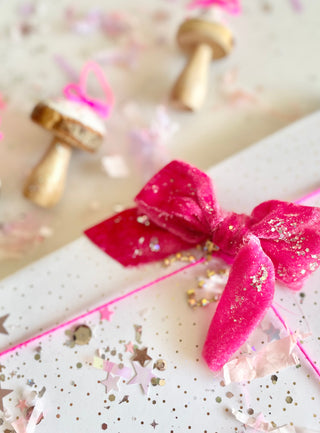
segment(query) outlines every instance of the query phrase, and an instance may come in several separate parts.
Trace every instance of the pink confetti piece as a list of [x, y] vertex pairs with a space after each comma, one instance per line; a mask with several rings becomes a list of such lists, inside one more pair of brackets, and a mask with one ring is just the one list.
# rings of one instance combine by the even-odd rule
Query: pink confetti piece
[[41, 233], [43, 228], [35, 218], [34, 216], [30, 214], [20, 219], [4, 223], [0, 227], [0, 261], [8, 259], [16, 259], [27, 253], [30, 249], [42, 242], [46, 238]]
[[114, 311], [110, 310], [107, 305], [107, 307], [101, 310], [100, 311], [100, 320], [104, 320], [111, 321], [111, 318], [114, 313]]
[[302, 12], [303, 8], [302, 4], [300, 0], [290, 0], [291, 5], [294, 11], [299, 13]]
[[167, 163], [169, 158], [166, 146], [179, 129], [179, 124], [170, 119], [165, 106], [158, 106], [152, 119], [149, 126], [142, 128], [133, 128], [130, 134], [131, 146], [131, 151], [136, 160], [139, 169], [144, 175], [147, 178], [151, 177], [154, 173], [156, 171], [166, 163]]
[[100, 51], [94, 54], [93, 57], [96, 61], [103, 65], [110, 65], [127, 69], [131, 70], [136, 68], [140, 59], [141, 54], [145, 47], [144, 45], [135, 40], [131, 40], [124, 46]]
[[118, 11], [110, 12], [104, 13], [101, 17], [101, 21], [100, 26], [103, 33], [110, 37], [119, 37], [128, 34], [132, 29], [132, 25], [129, 16], [122, 12]]
[[293, 352], [297, 341], [294, 336], [290, 335], [282, 339], [270, 343], [262, 350], [251, 356], [242, 355], [226, 363], [223, 368], [223, 375], [226, 384], [251, 380], [265, 376], [293, 365], [297, 365], [299, 361], [298, 357]]
[[103, 370], [108, 371], [106, 372], [111, 373], [116, 376], [120, 376], [124, 378], [129, 379], [132, 375], [132, 370], [129, 368], [124, 366], [121, 368], [116, 364], [110, 361], [104, 361], [103, 366]]
[[78, 79], [78, 73], [71, 65], [66, 58], [61, 55], [57, 54], [58, 55], [54, 55], [54, 60], [56, 63], [67, 76], [70, 80], [75, 81], [79, 80]]

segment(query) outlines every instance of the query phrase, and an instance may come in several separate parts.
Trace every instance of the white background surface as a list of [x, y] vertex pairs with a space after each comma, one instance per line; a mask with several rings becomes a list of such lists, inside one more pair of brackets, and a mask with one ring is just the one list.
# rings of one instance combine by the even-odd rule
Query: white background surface
[[[9, 223], [26, 218], [30, 227], [30, 239], [25, 241], [23, 252], [19, 244], [19, 257], [8, 260], [3, 257], [0, 263], [0, 278], [78, 237], [85, 228], [110, 215], [119, 203], [126, 207], [145, 180], [131, 156], [129, 135], [133, 128], [149, 126], [158, 104], [166, 104], [171, 85], [185, 61], [175, 44], [174, 38], [178, 23], [188, 14], [183, 1], [128, 1], [76, 0], [73, 7], [80, 18], [94, 8], [100, 8], [104, 11], [119, 11], [127, 13], [133, 29], [129, 36], [143, 45], [133, 68], [103, 64], [104, 69], [114, 90], [117, 103], [113, 114], [107, 122], [109, 133], [104, 144], [97, 155], [74, 153], [70, 169], [67, 190], [61, 203], [54, 210], [40, 210], [20, 196], [24, 179], [49, 143], [51, 137], [28, 119], [32, 106], [43, 97], [60, 95], [63, 87], [70, 78], [54, 59], [54, 55], [61, 55], [78, 74], [85, 61], [95, 58], [102, 51], [113, 49], [123, 53], [128, 45], [128, 37], [111, 38], [99, 31], [84, 35], [78, 33], [68, 26], [65, 11], [72, 6], [70, 1], [33, 1], [1, 0], [0, 5], [0, 92], [8, 103], [1, 113], [4, 138], [0, 145], [0, 177], [2, 181], [2, 190], [0, 198], [1, 223]], [[168, 108], [168, 116], [181, 127], [179, 131], [165, 144], [169, 158], [180, 158], [205, 169], [319, 107], [320, 88], [318, 47], [320, 38], [320, 3], [315, 0], [301, 0], [302, 11], [296, 11], [291, 0], [243, 0], [243, 13], [239, 16], [227, 18], [235, 33], [236, 44], [232, 55], [212, 66], [210, 91], [204, 108], [198, 114], [180, 113]], [[101, 156], [115, 153], [123, 154], [130, 167], [130, 176], [124, 179], [109, 179], [101, 168]], [[53, 235], [35, 245], [34, 240], [43, 226], [52, 230]], [[36, 12], [27, 18], [18, 11], [27, 4], [36, 5]], [[24, 21], [33, 28], [28, 35], [20, 35]], [[2, 249], [13, 241], [6, 235], [0, 242]], [[127, 116], [130, 107], [134, 107], [135, 115]], [[164, 20], [155, 19], [155, 14], [164, 16]], [[22, 222], [22, 232], [27, 230]]]

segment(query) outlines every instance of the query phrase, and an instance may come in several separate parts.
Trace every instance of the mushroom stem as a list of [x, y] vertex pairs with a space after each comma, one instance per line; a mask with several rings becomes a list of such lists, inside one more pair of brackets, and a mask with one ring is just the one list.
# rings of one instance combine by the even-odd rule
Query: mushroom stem
[[198, 110], [201, 106], [204, 100], [206, 94], [207, 88], [209, 64], [212, 59], [213, 53], [212, 49], [208, 44], [200, 43], [195, 48], [188, 62], [174, 85], [171, 96], [172, 101], [179, 106], [179, 108], [192, 111]]
[[65, 187], [65, 183], [67, 172], [72, 150], [70, 146], [55, 138], [42, 158], [30, 174], [26, 182], [24, 190], [24, 196], [39, 206], [47, 208], [54, 206], [60, 199]]

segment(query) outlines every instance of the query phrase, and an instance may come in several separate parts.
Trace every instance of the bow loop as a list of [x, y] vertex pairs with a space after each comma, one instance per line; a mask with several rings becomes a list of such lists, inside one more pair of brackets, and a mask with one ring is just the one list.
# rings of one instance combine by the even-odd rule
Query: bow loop
[[271, 259], [275, 268], [276, 278], [283, 283], [292, 289], [297, 290], [301, 288], [303, 283], [307, 277], [319, 267], [320, 261], [320, 208], [299, 205], [275, 200], [271, 200], [260, 204], [252, 211], [252, 221], [251, 232], [260, 239], [262, 248]]
[[213, 190], [211, 180], [208, 176], [197, 169], [183, 162], [177, 161], [172, 161], [152, 178], [135, 198], [139, 211], [145, 213], [154, 223], [191, 244], [200, 243], [211, 237], [211, 227], [219, 222], [222, 218], [222, 213], [215, 199]]

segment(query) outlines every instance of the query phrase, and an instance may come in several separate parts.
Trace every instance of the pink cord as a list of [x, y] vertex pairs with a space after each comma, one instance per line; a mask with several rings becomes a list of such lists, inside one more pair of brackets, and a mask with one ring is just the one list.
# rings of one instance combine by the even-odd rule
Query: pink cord
[[240, 0], [193, 0], [187, 5], [188, 9], [203, 8], [207, 8], [216, 6], [221, 8], [225, 10], [227, 12], [233, 14], [237, 14], [241, 12]]
[[0, 352], [0, 357], [10, 353], [20, 348], [26, 347], [27, 345], [40, 339], [59, 330], [75, 323], [93, 314], [102, 310], [111, 305], [121, 301], [150, 287], [156, 284], [190, 268], [204, 262], [206, 258], [202, 258], [198, 260], [150, 282], [142, 286], [112, 300], [91, 310], [76, 317], [68, 321], [58, 325], [33, 337], [15, 345], [5, 350]]
[[319, 195], [320, 193], [320, 188], [314, 191], [295, 201], [296, 204], [300, 204]]
[[[87, 105], [92, 109], [100, 116], [104, 118], [108, 117], [111, 110], [114, 104], [114, 96], [111, 88], [107, 81], [107, 80], [103, 71], [97, 63], [93, 62], [86, 63], [81, 72], [79, 83], [69, 83], [64, 87], [63, 91], [66, 98], [72, 101]], [[90, 72], [94, 73], [100, 84], [105, 97], [105, 100], [90, 97], [87, 92], [87, 84], [88, 76]]]
[[[297, 345], [307, 360], [314, 370], [320, 379], [320, 371], [313, 361], [311, 359], [303, 347], [301, 343], [297, 340]], [[284, 327], [287, 329], [290, 334], [290, 335], [294, 335], [290, 328], [287, 325], [285, 321], [279, 312], [274, 305], [271, 305], [271, 308]]]

